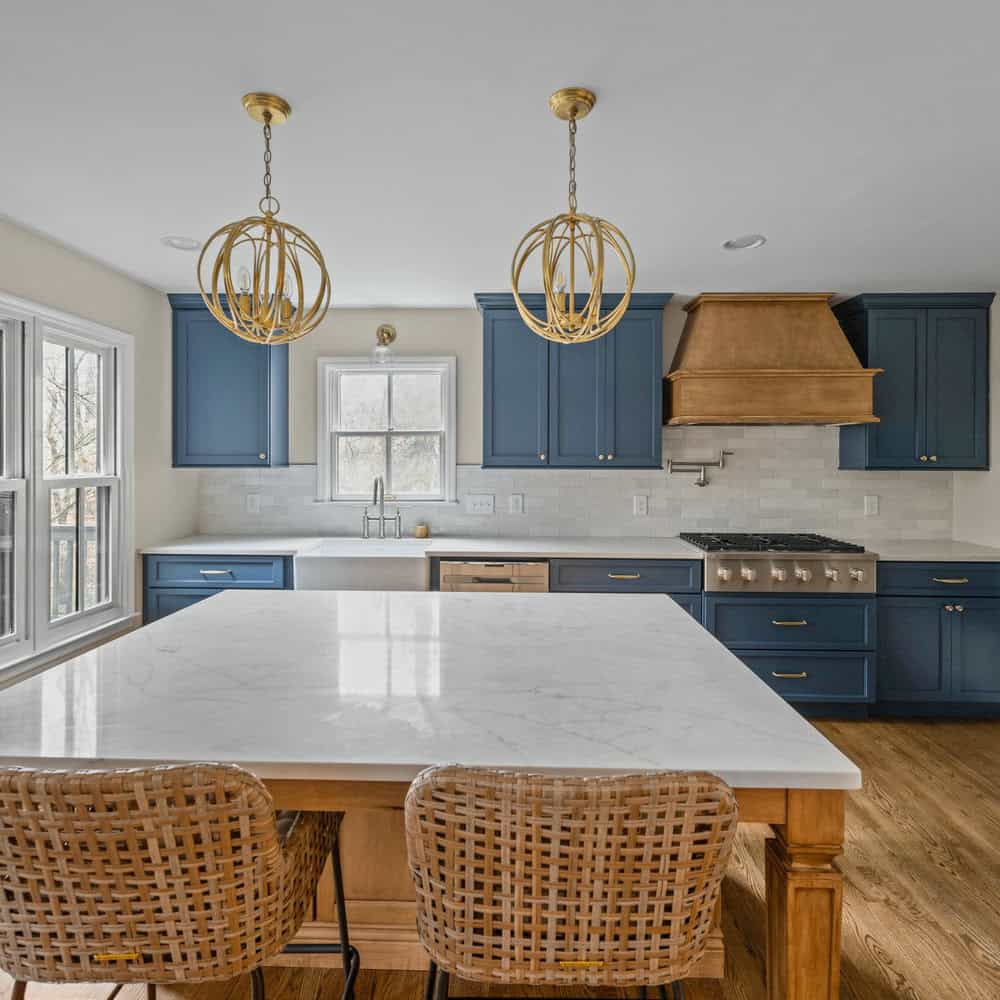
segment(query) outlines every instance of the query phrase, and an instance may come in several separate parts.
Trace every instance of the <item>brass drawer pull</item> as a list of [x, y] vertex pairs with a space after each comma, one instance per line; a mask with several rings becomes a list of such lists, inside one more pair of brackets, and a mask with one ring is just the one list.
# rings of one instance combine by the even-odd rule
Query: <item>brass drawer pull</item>
[[803, 671], [795, 673], [790, 673], [776, 672], [772, 671], [772, 677], [779, 679], [806, 679], [808, 676], [807, 672]]
[[608, 573], [608, 578], [615, 580], [637, 580], [641, 578], [641, 574], [637, 573], [633, 574], [624, 574]]
[[947, 578], [942, 578], [934, 577], [931, 582], [942, 584], [958, 585], [970, 583], [969, 578], [965, 577]]
[[800, 627], [809, 625], [808, 621], [803, 619], [804, 620], [772, 620], [772, 625], [782, 627]]
[[201, 576], [232, 576], [232, 570], [228, 569], [200, 569], [199, 572]]

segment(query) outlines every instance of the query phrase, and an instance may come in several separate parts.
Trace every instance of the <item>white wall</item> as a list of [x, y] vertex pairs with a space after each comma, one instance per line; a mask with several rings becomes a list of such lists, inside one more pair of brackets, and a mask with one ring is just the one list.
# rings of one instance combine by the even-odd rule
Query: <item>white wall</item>
[[1000, 547], [1000, 452], [996, 449], [1000, 438], [1000, 345], [1000, 301], [995, 300], [991, 310], [990, 381], [992, 392], [990, 430], [991, 469], [987, 472], [961, 472], [955, 474], [954, 507], [954, 537], [961, 540]]
[[0, 218], [0, 290], [19, 297], [118, 329], [135, 336], [135, 543], [138, 548], [193, 532], [197, 522], [197, 470], [173, 470], [171, 464], [171, 333], [169, 304], [165, 295], [53, 241]]

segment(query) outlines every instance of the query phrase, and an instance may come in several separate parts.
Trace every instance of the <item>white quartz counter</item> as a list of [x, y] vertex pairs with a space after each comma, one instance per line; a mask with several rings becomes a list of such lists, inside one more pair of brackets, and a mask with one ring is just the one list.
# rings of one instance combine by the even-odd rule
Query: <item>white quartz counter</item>
[[705, 552], [678, 538], [659, 538], [537, 537], [507, 538], [493, 537], [489, 538], [446, 538], [435, 540], [427, 550], [427, 555], [435, 557], [458, 557], [475, 556], [521, 558], [603, 558], [626, 559], [702, 559]]
[[879, 559], [885, 561], [947, 562], [1000, 562], [1000, 548], [952, 540], [869, 540], [861, 542], [870, 551], [876, 553]]
[[861, 773], [845, 756], [665, 595], [371, 593], [322, 591], [226, 591], [0, 692], [0, 762], [33, 765], [117, 765], [136, 762], [213, 760], [241, 763], [264, 777], [325, 777], [355, 780], [409, 780], [425, 765], [441, 762], [576, 772], [609, 772], [667, 768], [709, 770], [738, 787], [858, 788]]
[[195, 535], [143, 548], [142, 555], [180, 555], [197, 556], [212, 555], [294, 557], [326, 540], [317, 536], [296, 536], [234, 535]]

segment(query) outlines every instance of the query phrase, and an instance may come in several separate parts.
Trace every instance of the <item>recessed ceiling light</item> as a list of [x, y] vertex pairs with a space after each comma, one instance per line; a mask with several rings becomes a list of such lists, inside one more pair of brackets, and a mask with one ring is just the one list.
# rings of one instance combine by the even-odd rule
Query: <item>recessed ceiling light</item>
[[731, 250], [741, 250], [757, 248], [766, 243], [766, 237], [760, 234], [747, 234], [732, 239], [726, 240], [722, 245], [724, 249]]
[[160, 238], [162, 244], [173, 249], [191, 252], [201, 249], [201, 241], [190, 237], [174, 235], [167, 235]]

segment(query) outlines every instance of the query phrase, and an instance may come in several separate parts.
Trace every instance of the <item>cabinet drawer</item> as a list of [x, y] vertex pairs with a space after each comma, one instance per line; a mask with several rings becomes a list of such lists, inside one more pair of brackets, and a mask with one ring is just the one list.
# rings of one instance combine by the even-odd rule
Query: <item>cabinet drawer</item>
[[286, 580], [285, 559], [278, 557], [235, 557], [213, 556], [200, 557], [178, 556], [146, 556], [145, 585], [149, 587], [190, 587], [284, 589]]
[[703, 617], [702, 610], [702, 595], [699, 593], [676, 593], [669, 595], [673, 601], [685, 610], [701, 625]]
[[723, 643], [733, 648], [872, 649], [875, 641], [875, 598], [821, 598], [726, 596], [705, 595], [705, 625]]
[[990, 596], [1000, 596], [1000, 563], [930, 563], [879, 561], [877, 571], [878, 593], [905, 596], [944, 596], [959, 597], [963, 595]]
[[751, 670], [779, 694], [791, 701], [869, 702], [873, 700], [873, 654], [836, 652], [792, 653], [779, 651], [765, 652], [750, 652], [737, 650], [736, 653]]
[[702, 583], [702, 563], [698, 560], [615, 560], [559, 559], [550, 561], [551, 590], [565, 592], [691, 593], [700, 591]]

